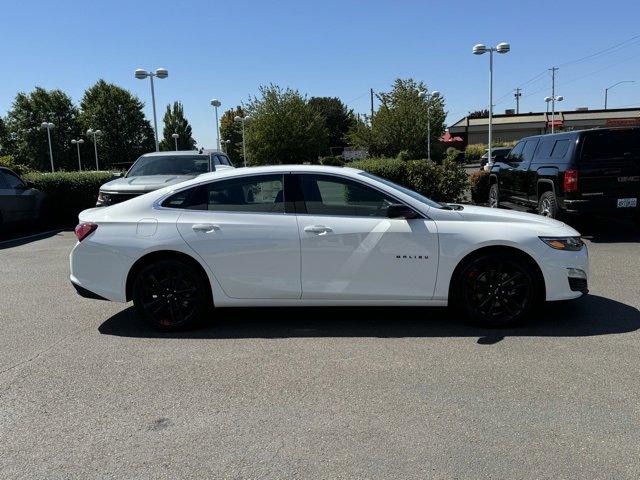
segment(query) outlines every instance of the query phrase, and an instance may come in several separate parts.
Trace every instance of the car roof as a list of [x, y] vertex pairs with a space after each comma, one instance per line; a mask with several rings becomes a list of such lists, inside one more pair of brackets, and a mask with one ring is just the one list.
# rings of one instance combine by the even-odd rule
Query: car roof
[[230, 169], [223, 169], [212, 172], [202, 174], [186, 183], [196, 184], [223, 178], [229, 178], [247, 175], [255, 175], [277, 173], [299, 172], [302, 173], [331, 173], [349, 176], [357, 174], [363, 171], [354, 168], [316, 165], [309, 165], [288, 164], [284, 165], [259, 166]]
[[151, 157], [174, 156], [207, 156], [210, 154], [224, 154], [224, 152], [217, 150], [207, 150], [201, 153], [197, 150], [192, 150], [190, 151], [171, 151], [151, 152], [140, 155], [143, 157]]

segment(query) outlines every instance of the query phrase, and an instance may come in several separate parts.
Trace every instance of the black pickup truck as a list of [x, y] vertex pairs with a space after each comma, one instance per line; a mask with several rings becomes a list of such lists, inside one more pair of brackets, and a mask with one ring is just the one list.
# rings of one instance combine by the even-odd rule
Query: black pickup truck
[[606, 214], [631, 214], [640, 221], [640, 128], [602, 128], [528, 137], [518, 142], [507, 156], [493, 165], [490, 171], [490, 185], [489, 202], [491, 207], [498, 207], [500, 202], [505, 201], [537, 209], [538, 214], [556, 218], [561, 217], [565, 214], [599, 213]]

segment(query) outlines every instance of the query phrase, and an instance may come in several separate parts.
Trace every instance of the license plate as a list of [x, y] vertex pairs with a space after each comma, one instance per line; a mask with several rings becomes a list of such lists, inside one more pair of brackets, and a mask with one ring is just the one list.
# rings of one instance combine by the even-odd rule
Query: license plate
[[637, 205], [637, 198], [622, 198], [617, 200], [617, 208], [635, 208]]

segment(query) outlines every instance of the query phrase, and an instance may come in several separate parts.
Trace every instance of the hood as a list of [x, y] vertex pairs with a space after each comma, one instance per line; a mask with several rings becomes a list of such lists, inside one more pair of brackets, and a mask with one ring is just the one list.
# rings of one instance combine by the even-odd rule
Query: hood
[[117, 178], [102, 185], [100, 190], [105, 192], [114, 193], [139, 192], [148, 192], [156, 190], [160, 188], [178, 183], [195, 178], [197, 175], [151, 175], [147, 176], [141, 176]]

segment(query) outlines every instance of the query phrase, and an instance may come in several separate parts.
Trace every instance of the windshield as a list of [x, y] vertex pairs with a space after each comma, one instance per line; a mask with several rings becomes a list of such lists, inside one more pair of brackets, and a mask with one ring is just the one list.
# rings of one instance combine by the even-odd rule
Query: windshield
[[206, 155], [195, 155], [191, 156], [183, 155], [170, 155], [166, 156], [142, 156], [137, 160], [126, 175], [128, 177], [154, 175], [198, 175], [204, 173], [209, 172], [209, 157]]
[[435, 208], [441, 209], [444, 207], [442, 205], [414, 191], [383, 178], [377, 176], [366, 172], [360, 172], [359, 174], [368, 178], [375, 180], [395, 189], [400, 191], [403, 193], [408, 195], [414, 199], [430, 207]]

